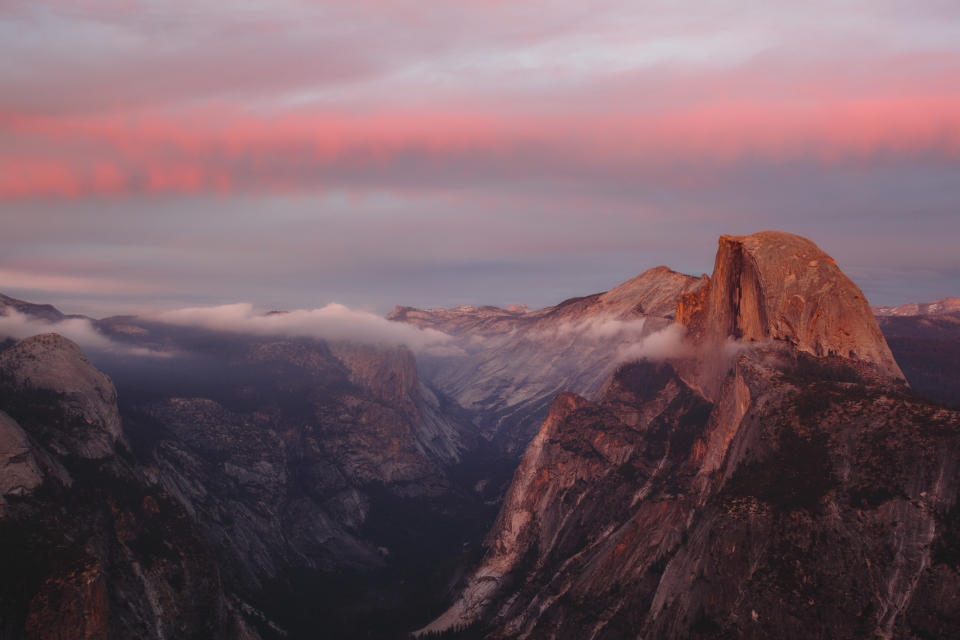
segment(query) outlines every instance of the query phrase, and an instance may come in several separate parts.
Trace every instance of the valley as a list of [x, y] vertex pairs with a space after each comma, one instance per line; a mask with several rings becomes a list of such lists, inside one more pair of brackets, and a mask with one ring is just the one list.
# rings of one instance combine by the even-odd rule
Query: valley
[[957, 311], [948, 303], [871, 309], [860, 291], [818, 247], [794, 235], [768, 232], [721, 239], [712, 276], [693, 277], [658, 266], [610, 290], [540, 309], [483, 307], [395, 308], [387, 320], [442, 341], [442, 348], [263, 331], [256, 334], [152, 316], [88, 318], [3, 296], [0, 312], [24, 326], [96, 335], [84, 351], [55, 333], [6, 339], [0, 352], [4, 444], [0, 512], [4, 545], [17, 559], [6, 570], [28, 589], [0, 597], [3, 637], [42, 637], [63, 621], [51, 617], [52, 603], [73, 598], [78, 615], [111, 637], [136, 629], [139, 637], [315, 638], [402, 638], [419, 629], [422, 637], [770, 637], [804, 637], [805, 629], [838, 630], [846, 637], [937, 637], [956, 628], [960, 587], [954, 549], [960, 422]]

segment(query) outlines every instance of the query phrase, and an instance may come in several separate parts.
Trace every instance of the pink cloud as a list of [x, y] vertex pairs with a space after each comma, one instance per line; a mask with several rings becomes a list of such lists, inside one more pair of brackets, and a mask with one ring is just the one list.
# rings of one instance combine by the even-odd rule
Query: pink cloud
[[23, 143], [0, 153], [0, 199], [16, 199], [47, 196], [71, 198], [100, 194], [225, 192], [237, 190], [290, 190], [319, 188], [346, 175], [361, 176], [372, 170], [388, 174], [416, 157], [425, 167], [481, 166], [504, 175], [523, 175], [550, 166], [603, 168], [634, 164], [656, 166], [679, 160], [730, 163], [749, 156], [780, 160], [798, 156], [817, 157], [826, 162], [849, 157], [863, 157], [880, 152], [957, 154], [960, 149], [960, 95], [894, 95], [769, 103], [759, 100], [723, 99], [634, 114], [596, 109], [588, 113], [550, 113], [534, 116], [513, 112], [483, 112], [428, 110], [354, 114], [290, 111], [269, 117], [246, 114], [230, 107], [198, 109], [187, 113], [123, 113], [82, 117], [7, 115], [0, 118], [0, 129]]
[[956, 156], [960, 140], [960, 49], [950, 26], [957, 14], [949, 5], [921, 10], [900, 2], [837, 5], [823, 1], [794, 6], [746, 2], [708, 3], [692, 11], [661, 2], [642, 7], [617, 1], [589, 7], [576, 3], [415, 2], [245, 3], [242, 11], [175, 1], [147, 8], [126, 0], [19, 2], [0, 10], [0, 23], [9, 59], [30, 61], [0, 69], [0, 82], [7, 88], [0, 100], [0, 200], [120, 194], [179, 194], [311, 190], [353, 183], [442, 185], [451, 178], [504, 180], [594, 172], [601, 175], [658, 172], [677, 163], [734, 163], [746, 158], [782, 160], [803, 156], [829, 162], [887, 153]]

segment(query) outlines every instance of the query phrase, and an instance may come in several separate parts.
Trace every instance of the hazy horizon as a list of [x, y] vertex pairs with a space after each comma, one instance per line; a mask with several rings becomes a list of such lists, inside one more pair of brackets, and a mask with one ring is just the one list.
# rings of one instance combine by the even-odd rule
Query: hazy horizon
[[548, 306], [566, 298], [602, 291], [660, 264], [690, 274], [710, 273], [718, 235], [777, 229], [806, 236], [831, 255], [876, 306], [960, 296], [960, 171], [960, 5], [938, 0], [789, 4], [720, 0], [687, 7], [667, 2], [538, 3], [256, 2], [216, 3], [41, 0], [0, 6], [0, 83], [0, 293], [89, 315], [246, 301], [268, 309], [318, 308], [332, 301], [385, 314], [396, 304], [424, 307], [476, 304]]
[[[86, 301], [83, 294], [51, 294], [43, 289], [27, 290], [21, 295], [15, 288], [8, 291], [0, 290], [1, 294], [35, 304], [50, 304], [66, 315], [84, 315], [94, 319], [104, 319], [112, 316], [133, 315], [148, 315], [170, 311], [179, 311], [191, 308], [209, 308], [227, 305], [247, 304], [258, 312], [306, 310], [315, 310], [331, 305], [345, 304], [340, 300], [334, 299], [323, 301], [315, 296], [308, 298], [317, 302], [293, 303], [289, 305], [273, 305], [249, 298], [233, 299], [215, 295], [199, 296], [195, 299], [175, 298], [168, 299], [161, 296], [151, 301], [146, 295], [143, 303], [134, 304], [100, 305]], [[433, 308], [451, 308], [463, 305], [479, 307], [486, 306], [507, 307], [524, 305], [532, 310], [553, 306], [568, 299], [600, 293], [613, 288], [642, 273], [645, 269], [601, 288], [563, 293], [564, 288], [559, 286], [554, 289], [560, 297], [547, 298], [542, 292], [536, 299], [545, 301], [537, 302], [499, 298], [494, 294], [488, 299], [457, 298], [446, 302], [414, 304], [406, 301], [386, 302], [380, 305], [364, 304], [361, 291], [350, 297], [358, 301], [346, 306], [350, 308], [385, 316], [396, 307]], [[870, 306], [896, 306], [911, 303], [920, 303], [959, 296], [949, 292], [937, 297], [922, 299], [905, 299], [888, 302], [876, 302], [864, 291]], [[674, 269], [668, 265], [654, 265], [648, 268], [664, 266], [691, 276], [710, 275], [712, 267], [699, 272]], [[421, 300], [432, 300], [430, 296], [420, 296]]]

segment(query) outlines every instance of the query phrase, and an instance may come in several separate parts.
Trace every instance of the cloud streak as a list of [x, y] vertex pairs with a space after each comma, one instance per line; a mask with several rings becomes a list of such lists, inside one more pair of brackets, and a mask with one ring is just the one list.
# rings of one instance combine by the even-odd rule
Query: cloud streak
[[[0, 199], [16, 199], [53, 196], [72, 198], [105, 195], [315, 191], [333, 187], [369, 184], [442, 188], [472, 175], [475, 182], [498, 182], [517, 176], [538, 177], [608, 172], [615, 175], [630, 167], [642, 173], [662, 171], [680, 162], [727, 165], [762, 156], [777, 162], [812, 157], [828, 164], [842, 160], [870, 158], [883, 153], [928, 154], [956, 161], [960, 156], [960, 95], [888, 95], [869, 98], [830, 98], [805, 105], [720, 100], [650, 113], [526, 114], [430, 110], [355, 115], [292, 112], [263, 117], [224, 108], [174, 116], [152, 113], [69, 118], [15, 115], [0, 116], [0, 130], [21, 143], [0, 155]], [[18, 148], [40, 147], [23, 154]]]
[[461, 353], [447, 334], [433, 329], [421, 329], [407, 324], [392, 322], [375, 314], [333, 303], [317, 309], [283, 312], [259, 313], [248, 302], [219, 306], [186, 308], [153, 314], [149, 319], [169, 324], [260, 336], [303, 337], [335, 341], [347, 341], [394, 346], [404, 345], [415, 351], [432, 355], [448, 355]]
[[[232, 11], [179, 3], [25, 3], [0, 11], [0, 36], [11, 59], [31, 60], [30, 67], [0, 66], [0, 80], [6, 88], [0, 106], [0, 199], [85, 198], [93, 196], [299, 192], [360, 185], [444, 188], [457, 181], [501, 186], [515, 179], [577, 174], [663, 171], [679, 163], [730, 164], [758, 158], [779, 162], [807, 156], [825, 162], [890, 154], [931, 154], [956, 161], [960, 150], [960, 33], [956, 13], [939, 6], [920, 11], [895, 2], [806, 5], [801, 10], [750, 2], [703, 3], [695, 14], [667, 3], [608, 2], [587, 9], [576, 3], [451, 3], [429, 0], [420, 3], [358, 2], [244, 4]], [[817, 10], [829, 11], [835, 19], [825, 23]]]
[[73, 341], [86, 351], [146, 357], [167, 357], [171, 354], [133, 346], [120, 344], [112, 340], [97, 330], [88, 318], [67, 318], [56, 322], [23, 314], [12, 308], [8, 307], [0, 310], [0, 338], [22, 339], [46, 333], [57, 333]]
[[114, 278], [85, 277], [81, 276], [60, 274], [47, 274], [19, 269], [13, 269], [0, 267], [0, 280], [5, 290], [22, 289], [50, 292], [70, 291], [81, 293], [98, 292], [108, 290], [120, 293], [126, 293], [150, 291], [156, 291], [155, 287], [143, 282], [132, 282]]
[[617, 353], [617, 362], [621, 363], [639, 360], [662, 361], [667, 359], [687, 357], [693, 354], [693, 348], [685, 341], [686, 329], [683, 325], [674, 323], [660, 330], [650, 334], [631, 344], [620, 348]]

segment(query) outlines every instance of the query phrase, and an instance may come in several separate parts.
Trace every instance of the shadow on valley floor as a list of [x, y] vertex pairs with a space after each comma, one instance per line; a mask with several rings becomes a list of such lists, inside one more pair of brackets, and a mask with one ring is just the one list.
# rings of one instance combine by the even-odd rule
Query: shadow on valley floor
[[[461, 462], [444, 470], [450, 488], [434, 495], [400, 496], [395, 488], [369, 481], [355, 486], [364, 496], [367, 517], [352, 533], [381, 551], [385, 562], [379, 567], [313, 569], [287, 564], [272, 576], [261, 576], [257, 587], [226, 565], [234, 556], [220, 551], [225, 590], [237, 598], [248, 622], [267, 640], [327, 638], [385, 640], [404, 638], [433, 619], [449, 605], [451, 590], [469, 568], [479, 562], [481, 543], [496, 515], [501, 497], [513, 474], [515, 462], [482, 442]], [[175, 398], [210, 398], [236, 415], [249, 416], [265, 413], [279, 417], [275, 431], [316, 422], [316, 406], [345, 393], [359, 393], [333, 358], [329, 369], [307, 381], [295, 367], [242, 361], [244, 345], [226, 340], [208, 352], [150, 362], [148, 367], [128, 358], [102, 359], [98, 364], [116, 381], [125, 433], [138, 460], [151, 465], [168, 442], [178, 442], [210, 468], [241, 462], [235, 458], [237, 446], [250, 447], [248, 438], [224, 448], [172, 428], [149, 410], [153, 404]], [[297, 500], [314, 495], [317, 487], [299, 487], [307, 476], [296, 476], [302, 470], [288, 460], [286, 496], [295, 495]], [[209, 545], [215, 547], [231, 529], [229, 521], [207, 523]], [[195, 476], [208, 488], [220, 486], [210, 477]], [[244, 500], [240, 495], [228, 494], [229, 500]]]

